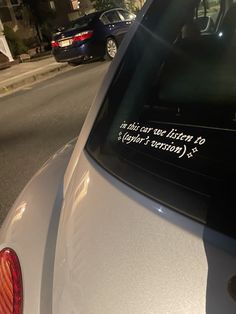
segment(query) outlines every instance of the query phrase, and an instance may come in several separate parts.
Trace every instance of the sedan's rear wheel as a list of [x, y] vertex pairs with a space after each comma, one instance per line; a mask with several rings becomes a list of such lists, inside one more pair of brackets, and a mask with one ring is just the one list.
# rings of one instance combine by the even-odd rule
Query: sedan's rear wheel
[[83, 62], [81, 61], [69, 61], [68, 64], [72, 66], [77, 66], [81, 64]]
[[112, 38], [108, 38], [106, 42], [106, 54], [109, 59], [113, 59], [115, 56], [117, 52], [118, 48], [116, 41]]

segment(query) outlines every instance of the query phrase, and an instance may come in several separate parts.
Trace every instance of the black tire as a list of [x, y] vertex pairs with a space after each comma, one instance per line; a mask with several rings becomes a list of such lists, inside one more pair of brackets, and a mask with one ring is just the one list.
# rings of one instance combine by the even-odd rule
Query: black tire
[[69, 61], [68, 64], [72, 66], [77, 66], [81, 64], [83, 62], [81, 61], [71, 61], [73, 62]]
[[114, 38], [110, 37], [108, 39], [107, 37], [105, 48], [106, 55], [107, 59], [112, 60], [115, 56], [117, 52], [118, 48], [118, 46]]

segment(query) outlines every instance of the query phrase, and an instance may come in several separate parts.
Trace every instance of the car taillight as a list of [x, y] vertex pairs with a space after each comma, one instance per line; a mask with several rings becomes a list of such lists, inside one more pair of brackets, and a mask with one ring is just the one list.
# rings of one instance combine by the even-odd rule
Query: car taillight
[[59, 47], [59, 43], [56, 41], [51, 41], [51, 46], [52, 48]]
[[73, 37], [73, 41], [75, 42], [79, 41], [83, 41], [92, 37], [93, 35], [93, 31], [86, 31], [79, 33]]
[[9, 314], [22, 314], [23, 306], [23, 291], [21, 270], [19, 260], [16, 254], [13, 250], [9, 248], [4, 248], [0, 253], [0, 313]]

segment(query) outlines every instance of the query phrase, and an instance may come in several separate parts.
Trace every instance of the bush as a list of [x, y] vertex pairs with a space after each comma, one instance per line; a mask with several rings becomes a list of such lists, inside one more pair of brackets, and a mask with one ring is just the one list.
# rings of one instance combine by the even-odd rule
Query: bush
[[4, 34], [8, 43], [10, 49], [13, 56], [16, 57], [16, 56], [27, 52], [27, 48], [24, 43], [23, 41], [12, 28], [6, 25], [4, 27]]

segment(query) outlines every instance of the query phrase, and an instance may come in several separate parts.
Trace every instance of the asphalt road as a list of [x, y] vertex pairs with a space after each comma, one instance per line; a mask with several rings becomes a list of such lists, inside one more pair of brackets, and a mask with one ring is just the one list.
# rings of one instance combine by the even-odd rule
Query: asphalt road
[[67, 142], [77, 136], [80, 131], [87, 113], [110, 63], [106, 62], [95, 62], [93, 63], [81, 65], [72, 69], [53, 78], [23, 89], [23, 90], [0, 99], [0, 199], [0, 225], [9, 209], [20, 192], [31, 177], [51, 155]]

